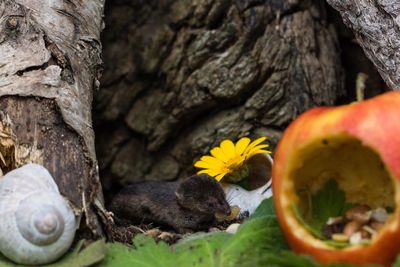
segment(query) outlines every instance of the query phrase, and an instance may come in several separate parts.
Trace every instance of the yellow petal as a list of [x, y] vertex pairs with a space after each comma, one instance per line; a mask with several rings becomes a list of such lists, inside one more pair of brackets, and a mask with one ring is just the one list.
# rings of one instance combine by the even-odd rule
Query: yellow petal
[[194, 165], [195, 167], [202, 168], [219, 168], [223, 167], [223, 164], [222, 163], [214, 162], [213, 163], [202, 161], [197, 161]]
[[268, 150], [264, 149], [254, 149], [250, 151], [249, 154], [251, 154], [258, 153], [256, 154], [265, 153], [272, 153]]
[[260, 144], [262, 145], [258, 145], [253, 148], [254, 149], [261, 149], [269, 147], [269, 144]]
[[216, 147], [214, 148], [210, 151], [211, 155], [218, 159], [219, 159], [225, 163], [226, 162], [229, 160], [229, 157], [226, 156], [223, 151], [220, 147]]
[[257, 139], [251, 143], [250, 144], [246, 149], [244, 152], [245, 153], [247, 153], [252, 149], [267, 139], [266, 137], [261, 137]]
[[210, 163], [205, 162], [201, 161], [197, 161], [194, 165], [195, 167], [200, 168], [208, 168], [210, 167]]
[[214, 178], [218, 181], [219, 181], [227, 174], [225, 173], [221, 173], [223, 174], [220, 174]]
[[196, 173], [199, 174], [206, 174], [214, 177], [220, 174], [221, 174], [221, 170], [216, 170], [209, 169], [205, 170], [202, 170]]
[[250, 139], [246, 137], [242, 138], [237, 142], [235, 146], [235, 150], [237, 155], [241, 155], [245, 150], [249, 144], [250, 143]]
[[220, 146], [223, 152], [227, 157], [232, 158], [234, 155], [235, 157], [235, 147], [232, 141], [230, 140], [225, 140], [221, 142]]
[[261, 137], [253, 141], [250, 146], [254, 146], [253, 147], [257, 145], [262, 143], [263, 142], [268, 138], [264, 136], [262, 137]]
[[270, 154], [271, 152], [272, 151], [264, 150], [255, 150], [251, 151], [249, 154], [248, 152], [247, 158], [251, 158], [253, 156], [257, 154], [266, 153]]
[[242, 164], [246, 159], [246, 157], [245, 156], [241, 156], [237, 158], [236, 159], [236, 160], [230, 163], [232, 164], [228, 165], [232, 167], [236, 166], [237, 167], [242, 165]]
[[207, 162], [213, 164], [218, 164], [222, 165], [224, 163], [221, 160], [214, 157], [208, 156], [203, 156], [200, 158], [200, 162], [201, 161]]

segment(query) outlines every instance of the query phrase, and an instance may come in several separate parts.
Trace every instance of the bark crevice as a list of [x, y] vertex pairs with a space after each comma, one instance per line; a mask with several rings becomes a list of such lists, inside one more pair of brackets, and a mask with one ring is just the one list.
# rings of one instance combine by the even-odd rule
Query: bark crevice
[[400, 48], [400, 3], [396, 0], [365, 0], [357, 1], [327, 0], [328, 3], [338, 11], [339, 11], [345, 24], [352, 29], [358, 42], [363, 49], [367, 57], [372, 61], [389, 88], [396, 90], [400, 89], [400, 59], [397, 55]]

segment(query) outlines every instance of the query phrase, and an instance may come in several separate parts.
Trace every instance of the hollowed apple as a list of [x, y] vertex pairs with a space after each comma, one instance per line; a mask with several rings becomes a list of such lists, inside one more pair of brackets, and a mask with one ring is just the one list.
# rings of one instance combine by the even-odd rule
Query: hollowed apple
[[[368, 263], [376, 263], [389, 266], [400, 251], [400, 212], [399, 208], [400, 198], [400, 92], [390, 92], [365, 101], [337, 107], [323, 107], [313, 109], [303, 114], [290, 125], [284, 133], [276, 149], [272, 173], [273, 179], [273, 194], [277, 215], [282, 229], [292, 249], [300, 253], [311, 255], [321, 263], [346, 262], [362, 265]], [[340, 248], [332, 246], [311, 232], [304, 224], [305, 213], [309, 204], [309, 196], [319, 191], [328, 181], [333, 179], [344, 194], [347, 202], [370, 206], [371, 208], [384, 207], [391, 210], [390, 216], [381, 230], [372, 238], [368, 244], [350, 245]]]

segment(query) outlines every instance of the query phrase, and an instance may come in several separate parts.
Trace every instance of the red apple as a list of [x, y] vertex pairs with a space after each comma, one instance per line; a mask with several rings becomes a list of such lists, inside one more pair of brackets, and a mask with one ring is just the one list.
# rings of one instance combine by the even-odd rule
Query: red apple
[[[285, 131], [276, 149], [272, 173], [273, 179], [273, 193], [276, 211], [281, 227], [290, 246], [295, 252], [311, 255], [321, 263], [346, 262], [361, 265], [368, 263], [376, 263], [388, 266], [393, 262], [400, 250], [400, 210], [398, 206], [400, 202], [400, 92], [390, 92], [365, 101], [337, 107], [319, 107], [306, 112], [297, 118]], [[345, 192], [347, 203], [366, 204], [373, 208], [380, 207], [390, 207], [394, 210], [385, 225], [371, 241], [368, 245], [354, 245], [341, 249], [330, 246], [307, 230], [296, 215], [294, 205], [302, 206], [308, 201], [302, 190], [306, 190], [309, 194], [313, 194], [322, 188], [329, 179], [335, 179], [340, 189]]]

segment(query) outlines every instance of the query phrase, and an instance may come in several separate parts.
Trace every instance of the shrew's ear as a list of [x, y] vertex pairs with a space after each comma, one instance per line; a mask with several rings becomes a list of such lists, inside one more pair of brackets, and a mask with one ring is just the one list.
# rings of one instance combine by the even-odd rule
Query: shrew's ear
[[180, 181], [177, 188], [176, 193], [180, 195], [185, 196], [189, 192], [193, 193], [194, 189], [198, 187], [199, 180], [199, 176], [198, 175], [194, 175]]
[[180, 193], [178, 189], [175, 193], [176, 199], [177, 197], [178, 202], [183, 201], [184, 197], [183, 194]]
[[177, 187], [175, 194], [177, 201], [182, 205], [186, 204], [184, 202], [185, 196], [187, 193], [187, 184], [186, 180], [182, 180], [184, 181], [180, 181]]

